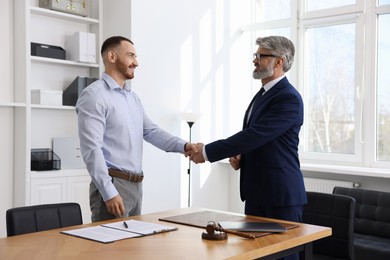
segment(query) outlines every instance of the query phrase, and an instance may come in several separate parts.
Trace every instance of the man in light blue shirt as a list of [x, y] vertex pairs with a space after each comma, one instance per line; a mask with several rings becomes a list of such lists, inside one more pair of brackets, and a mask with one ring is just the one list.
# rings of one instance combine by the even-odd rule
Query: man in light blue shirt
[[143, 140], [144, 140], [165, 151], [183, 153], [192, 149], [197, 149], [194, 144], [189, 143], [164, 131], [154, 124], [146, 114], [139, 98], [125, 81], [134, 78], [134, 71], [138, 65], [136, 53], [133, 42], [126, 38], [119, 36], [114, 36], [106, 40], [103, 44], [101, 50], [105, 71], [101, 78], [84, 89], [77, 102], [76, 109], [78, 116], [79, 135], [82, 155], [91, 178], [90, 191], [90, 203], [93, 222], [120, 217], [124, 217], [141, 214], [143, 172], [142, 171], [142, 162]]

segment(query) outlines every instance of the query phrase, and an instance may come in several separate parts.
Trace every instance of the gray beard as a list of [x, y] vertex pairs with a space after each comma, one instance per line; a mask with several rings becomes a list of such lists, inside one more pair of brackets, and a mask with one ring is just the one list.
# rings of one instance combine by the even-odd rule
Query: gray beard
[[254, 70], [253, 73], [253, 78], [256, 79], [263, 79], [269, 77], [271, 77], [273, 75], [273, 71], [271, 70], [259, 70], [261, 71]]
[[270, 63], [265, 69], [262, 69], [256, 70], [256, 67], [255, 70], [253, 72], [253, 78], [256, 79], [262, 79], [273, 76], [274, 73], [273, 68], [274, 63]]

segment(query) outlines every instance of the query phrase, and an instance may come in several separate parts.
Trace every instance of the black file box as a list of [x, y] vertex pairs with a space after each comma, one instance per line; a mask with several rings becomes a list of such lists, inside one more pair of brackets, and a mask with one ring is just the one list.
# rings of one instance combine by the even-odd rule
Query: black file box
[[31, 55], [33, 56], [37, 56], [50, 58], [61, 59], [65, 60], [66, 58], [66, 52], [62, 47], [38, 43], [31, 42]]
[[92, 83], [97, 80], [97, 78], [83, 77], [78, 76], [64, 91], [63, 94], [63, 105], [74, 106], [75, 106], [79, 96], [84, 88], [85, 88]]
[[31, 170], [34, 171], [41, 171], [56, 170], [60, 170], [61, 168], [61, 161], [59, 157], [50, 149], [48, 148], [44, 148], [46, 149], [31, 149]]

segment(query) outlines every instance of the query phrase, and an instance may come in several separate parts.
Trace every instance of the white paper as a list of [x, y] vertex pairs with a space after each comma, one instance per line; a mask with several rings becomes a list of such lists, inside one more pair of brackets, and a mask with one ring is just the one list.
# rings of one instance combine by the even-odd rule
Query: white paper
[[66, 231], [62, 231], [62, 234], [63, 233], [75, 236], [105, 243], [113, 242], [119, 240], [142, 236], [139, 234], [129, 232], [125, 232], [115, 229], [108, 228], [101, 226], [92, 226], [94, 227], [89, 227], [71, 230]]

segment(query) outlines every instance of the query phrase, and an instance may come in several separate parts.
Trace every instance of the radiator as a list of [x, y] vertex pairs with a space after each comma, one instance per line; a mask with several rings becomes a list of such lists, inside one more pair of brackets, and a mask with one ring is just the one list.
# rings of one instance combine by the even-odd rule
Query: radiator
[[352, 188], [353, 187], [359, 187], [360, 185], [359, 183], [355, 182], [347, 181], [331, 180], [325, 179], [311, 178], [305, 177], [304, 180], [306, 191], [312, 191], [326, 193], [332, 193], [335, 186]]

